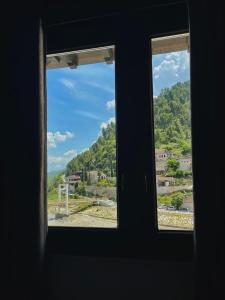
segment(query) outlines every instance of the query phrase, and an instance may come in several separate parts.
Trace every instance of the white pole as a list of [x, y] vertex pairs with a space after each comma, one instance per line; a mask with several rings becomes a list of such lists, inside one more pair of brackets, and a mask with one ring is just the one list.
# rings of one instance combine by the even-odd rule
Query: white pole
[[66, 215], [68, 216], [69, 215], [68, 202], [68, 184], [65, 185], [66, 191]]
[[58, 199], [57, 204], [58, 212], [60, 212], [60, 205], [59, 207], [61, 200], [61, 184], [59, 184], [58, 187]]

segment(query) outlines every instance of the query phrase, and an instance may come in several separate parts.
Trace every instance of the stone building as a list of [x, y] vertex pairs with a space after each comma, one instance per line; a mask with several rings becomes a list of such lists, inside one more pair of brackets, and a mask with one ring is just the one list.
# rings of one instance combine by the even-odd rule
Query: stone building
[[177, 160], [179, 163], [180, 164], [179, 169], [185, 171], [191, 170], [192, 168], [192, 160], [191, 156], [186, 156], [188, 157], [183, 157], [177, 158]]
[[157, 176], [156, 175], [156, 180], [157, 186], [163, 186], [167, 187], [170, 186], [174, 186], [175, 184], [175, 178], [173, 177]]

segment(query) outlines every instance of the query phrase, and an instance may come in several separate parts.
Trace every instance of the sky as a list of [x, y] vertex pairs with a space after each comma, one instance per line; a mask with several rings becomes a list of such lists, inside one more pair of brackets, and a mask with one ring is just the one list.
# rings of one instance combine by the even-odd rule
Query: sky
[[[76, 69], [66, 68], [47, 70], [47, 118], [48, 130], [47, 134], [48, 154], [48, 172], [53, 171], [61, 170], [65, 168], [67, 163], [78, 154], [88, 149], [97, 139], [100, 134], [103, 127], [106, 127], [108, 122], [115, 122], [115, 64], [97, 63], [96, 64], [84, 65], [80, 66]], [[166, 54], [154, 55], [152, 63], [153, 67], [153, 95], [157, 98], [162, 88], [169, 87], [178, 82], [189, 80], [189, 55], [187, 51], [183, 51]]]

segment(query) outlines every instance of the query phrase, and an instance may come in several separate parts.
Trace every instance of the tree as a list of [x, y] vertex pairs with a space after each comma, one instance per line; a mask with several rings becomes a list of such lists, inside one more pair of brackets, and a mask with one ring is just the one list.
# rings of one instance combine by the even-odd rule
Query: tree
[[180, 163], [174, 158], [171, 158], [167, 159], [167, 175], [174, 176], [176, 175], [176, 173], [178, 170], [180, 166]]
[[154, 101], [154, 113], [155, 135], [155, 140], [156, 148], [162, 148], [166, 149], [167, 145], [173, 146], [172, 147], [171, 151], [175, 154], [182, 154], [184, 155], [191, 154], [191, 124], [190, 101], [190, 85], [189, 81], [183, 83], [179, 82], [170, 88], [166, 88], [162, 89], [158, 97]]
[[86, 188], [86, 183], [84, 182], [79, 182], [79, 183], [76, 188], [75, 192], [79, 195], [81, 195], [85, 196], [86, 195], [86, 191], [85, 186]]
[[182, 205], [184, 201], [185, 196], [183, 195], [185, 194], [180, 193], [176, 193], [178, 194], [173, 195], [171, 202], [171, 205], [175, 207], [176, 210], [180, 210], [179, 209]]
[[62, 183], [63, 183], [63, 172], [64, 171], [60, 172], [61, 173], [55, 176], [54, 177], [51, 181], [52, 182], [48, 183], [48, 191], [51, 191], [58, 187], [59, 184]]
[[157, 200], [158, 204], [163, 205], [171, 205], [171, 197], [169, 195], [165, 195], [161, 196], [162, 195], [157, 195]]
[[66, 176], [73, 174], [77, 171], [82, 171], [83, 176], [81, 180], [89, 182], [87, 172], [94, 170], [96, 171], [100, 171], [111, 177], [113, 177], [116, 173], [116, 139], [115, 124], [116, 123], [112, 122], [107, 125], [107, 127], [102, 129], [102, 134], [97, 140], [89, 149], [78, 155], [67, 164], [66, 171]]

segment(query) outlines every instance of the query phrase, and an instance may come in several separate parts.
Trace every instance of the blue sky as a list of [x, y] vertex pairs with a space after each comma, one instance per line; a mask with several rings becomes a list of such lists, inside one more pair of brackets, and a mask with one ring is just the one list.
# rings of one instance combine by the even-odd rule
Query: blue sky
[[[102, 127], [106, 127], [108, 122], [115, 121], [115, 64], [99, 63], [95, 64], [79, 66], [76, 70], [67, 68], [47, 70], [47, 91], [48, 113], [48, 131], [47, 135], [48, 145], [48, 171], [62, 170], [71, 159], [86, 149], [95, 142], [100, 133]], [[166, 54], [153, 55], [153, 95], [157, 97], [163, 87], [169, 87], [179, 81], [185, 81], [189, 79], [189, 54], [185, 51]]]

